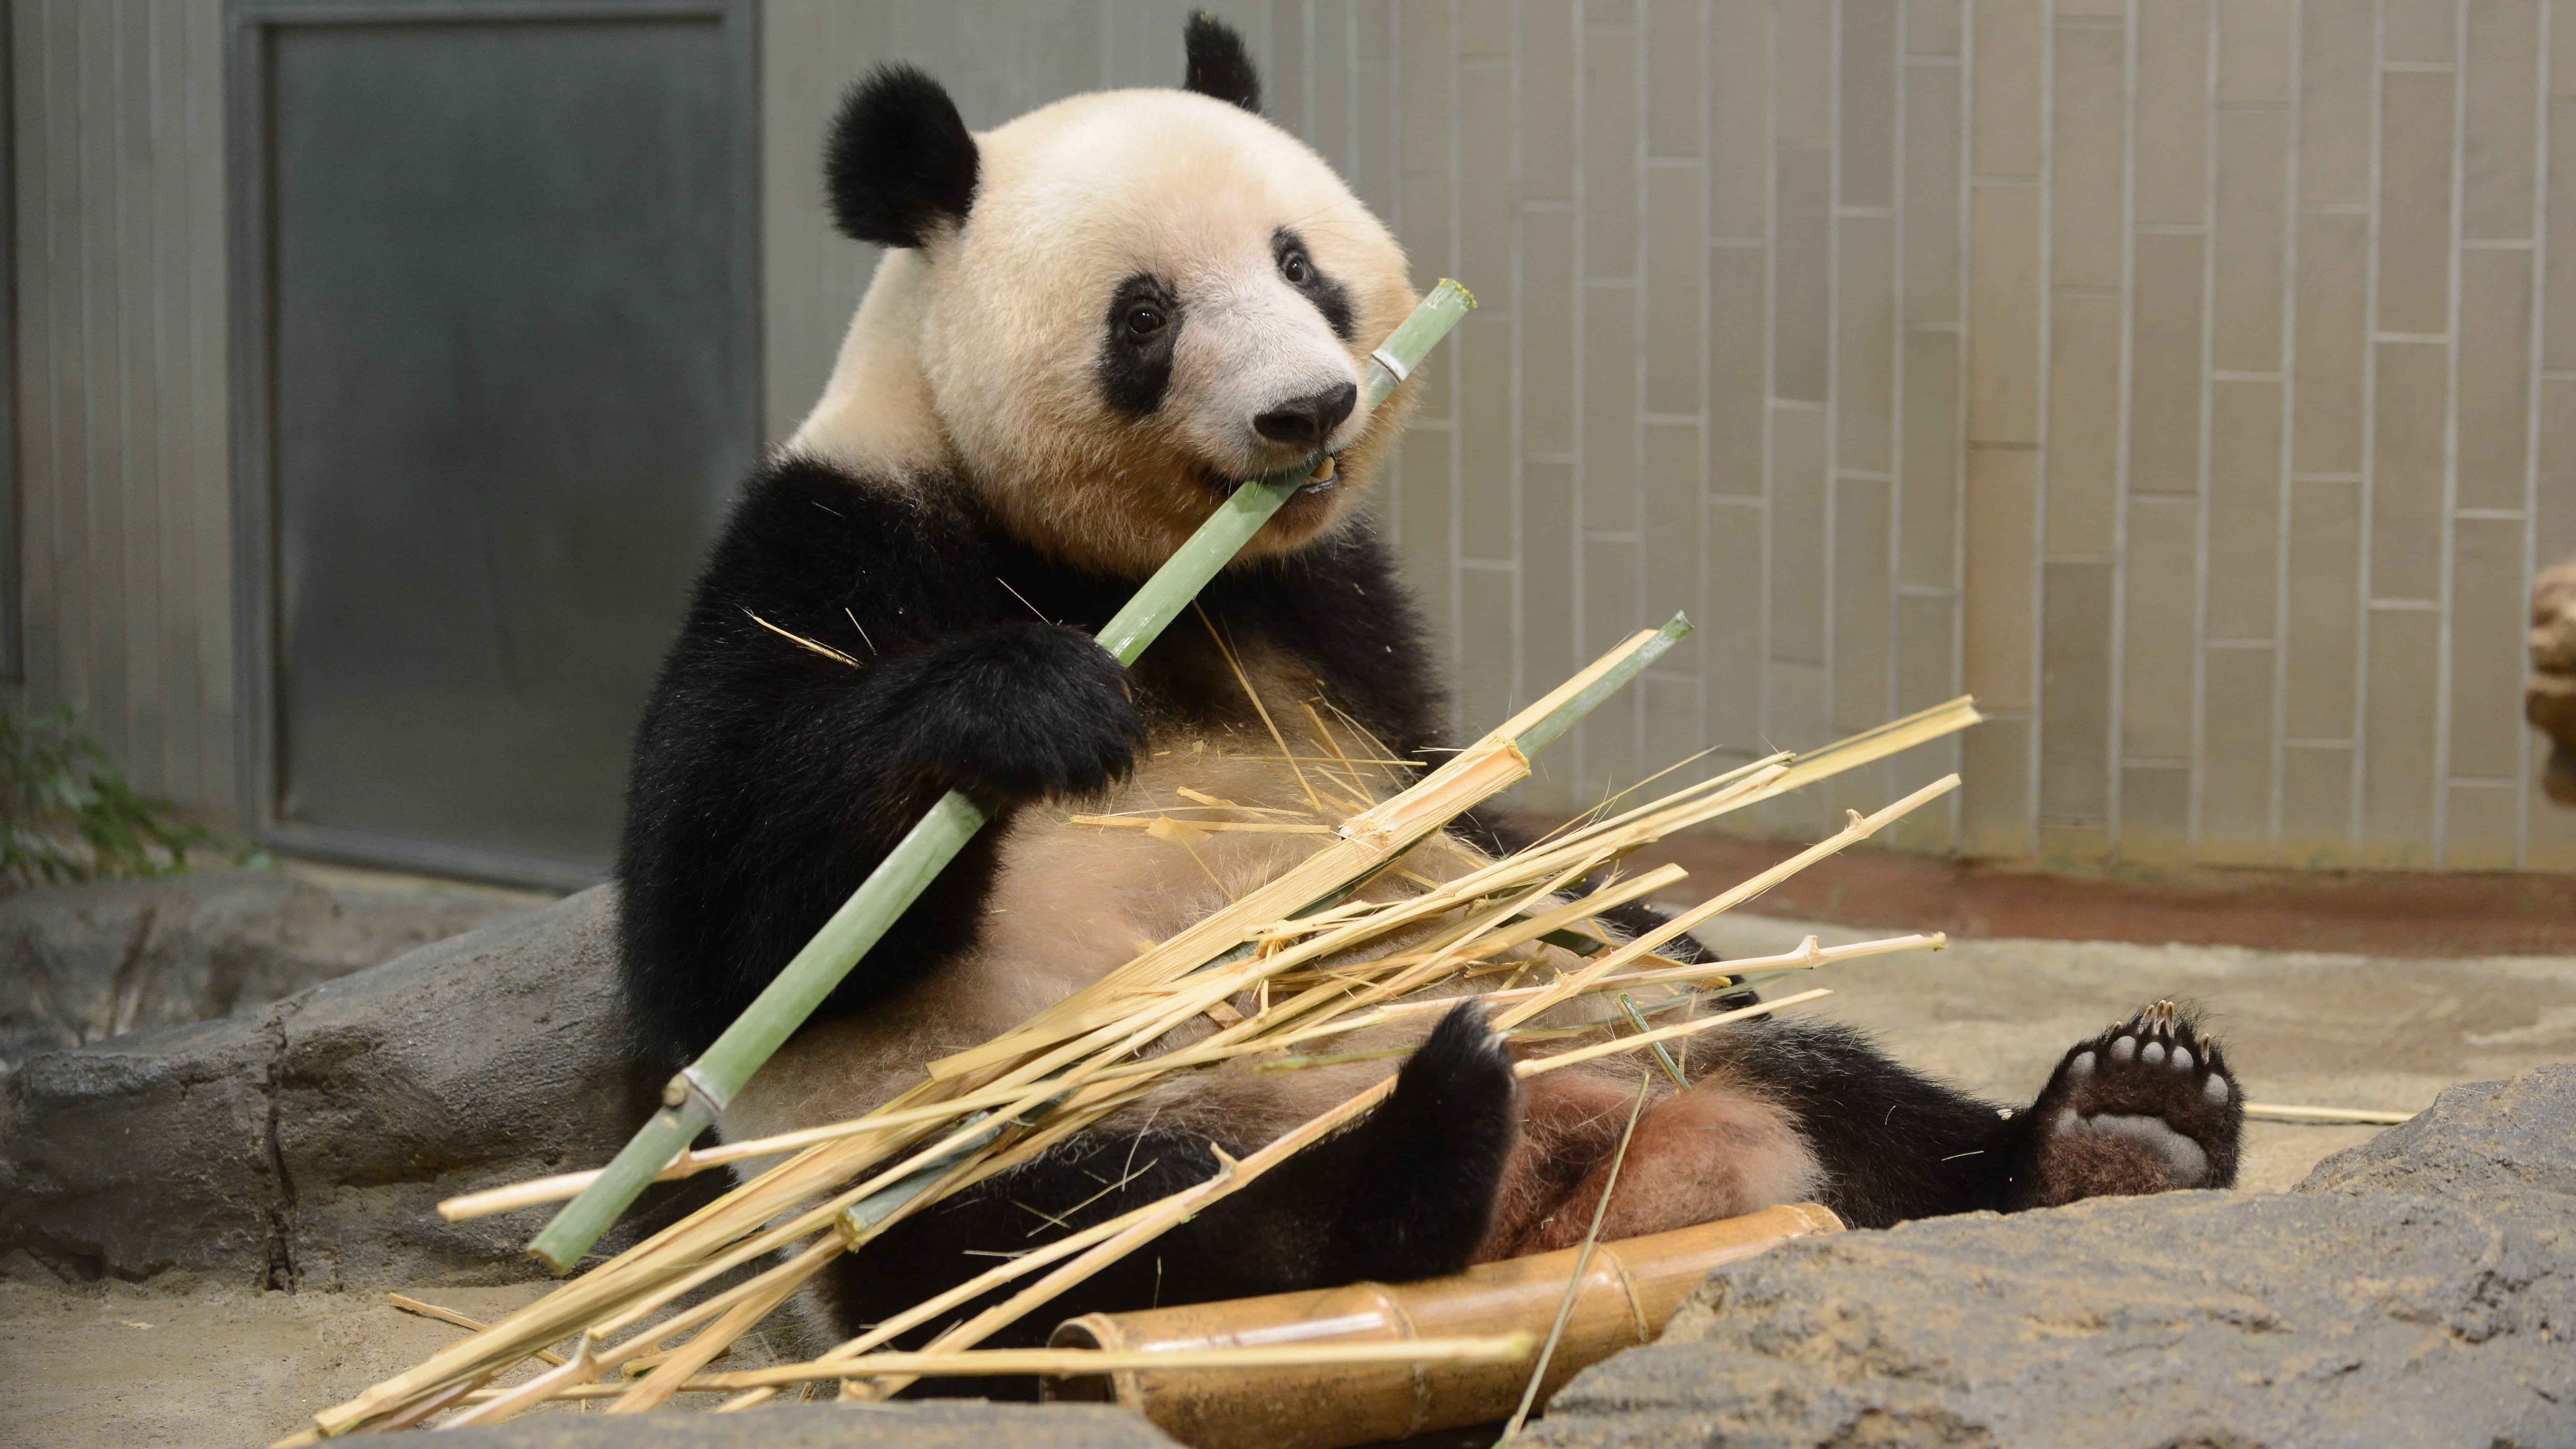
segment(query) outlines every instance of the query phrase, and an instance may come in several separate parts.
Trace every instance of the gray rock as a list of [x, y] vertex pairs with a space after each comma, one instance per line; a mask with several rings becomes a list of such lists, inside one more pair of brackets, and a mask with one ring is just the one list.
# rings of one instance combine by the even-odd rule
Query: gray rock
[[441, 1449], [729, 1449], [997, 1449], [1177, 1449], [1173, 1442], [1138, 1414], [1105, 1406], [993, 1404], [971, 1400], [907, 1404], [783, 1407], [733, 1415], [670, 1413], [628, 1418], [555, 1413], [532, 1416], [498, 1426], [453, 1430], [441, 1438]]
[[255, 1009], [317, 984], [391, 959], [406, 951], [534, 909], [538, 903], [524, 893], [473, 888], [393, 889], [354, 884], [322, 884], [277, 872], [217, 871], [146, 880], [32, 887], [0, 897], [0, 1073], [40, 1052], [91, 1043], [129, 1032], [190, 1023]]
[[1661, 1342], [1597, 1365], [1561, 1390], [1533, 1435], [1542, 1446], [1785, 1446], [1903, 1444], [2165, 1449], [2181, 1446], [2576, 1445], [2576, 1199], [2567, 1192], [2576, 1166], [2576, 1072], [2555, 1068], [2453, 1091], [2417, 1125], [2328, 1161], [2301, 1191], [2279, 1197], [2200, 1193], [2096, 1201], [2003, 1219], [1983, 1214], [1799, 1241], [1714, 1275], [1677, 1315]]
[[[614, 978], [613, 895], [603, 886], [521, 919], [468, 934], [302, 992], [258, 1013], [128, 1036], [35, 1058], [0, 1084], [0, 1251], [18, 1246], [70, 1273], [135, 1280], [184, 1269], [267, 1287], [507, 1281], [540, 1275], [521, 1250], [543, 1210], [447, 1225], [432, 1210], [441, 1197], [605, 1161], [653, 1108], [663, 1075], [632, 1060]], [[655, 1190], [630, 1235], [721, 1188], [720, 1173]]]

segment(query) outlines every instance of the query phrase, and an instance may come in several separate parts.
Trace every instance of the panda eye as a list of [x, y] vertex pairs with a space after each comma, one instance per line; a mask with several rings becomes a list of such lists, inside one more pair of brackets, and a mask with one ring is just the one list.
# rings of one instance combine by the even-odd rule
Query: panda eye
[[1141, 304], [1128, 309], [1123, 320], [1125, 331], [1131, 340], [1140, 341], [1151, 339], [1166, 326], [1166, 317], [1159, 307]]
[[1294, 285], [1301, 287], [1308, 285], [1315, 278], [1311, 264], [1302, 252], [1290, 251], [1281, 260], [1282, 275]]

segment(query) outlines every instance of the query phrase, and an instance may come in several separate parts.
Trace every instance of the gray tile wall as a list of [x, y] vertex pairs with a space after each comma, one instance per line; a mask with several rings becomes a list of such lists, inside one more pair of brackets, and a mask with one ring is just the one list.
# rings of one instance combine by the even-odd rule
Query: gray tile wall
[[[2541, 801], [2517, 704], [2522, 605], [2533, 564], [2576, 551], [2576, 400], [2576, 7], [2511, 0], [1288, 0], [1217, 7], [1246, 30], [1271, 75], [1272, 113], [1338, 163], [1406, 241], [1422, 281], [1456, 274], [1482, 302], [1436, 368], [1383, 512], [1454, 668], [1462, 726], [1497, 719], [1630, 630], [1686, 609], [1701, 632], [1547, 757], [1527, 803], [1565, 810], [1704, 749], [1690, 772], [1824, 739], [1971, 690], [1991, 724], [1741, 828], [1797, 833], [1955, 767], [1967, 789], [1904, 830], [1908, 846], [2050, 860], [2576, 869], [2576, 818]], [[861, 21], [826, 0], [771, 0], [773, 416], [783, 429], [813, 394], [868, 262], [827, 238], [807, 179], [831, 90], [871, 60], [903, 53], [965, 80], [972, 125], [1083, 85], [1170, 82], [1180, 4], [886, 4]]]

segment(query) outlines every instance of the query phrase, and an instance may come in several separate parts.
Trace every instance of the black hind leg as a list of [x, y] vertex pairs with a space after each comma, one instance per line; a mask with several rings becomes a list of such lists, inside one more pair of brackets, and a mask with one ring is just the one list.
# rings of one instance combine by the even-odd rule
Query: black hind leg
[[2049, 1206], [2102, 1195], [2134, 1195], [2177, 1189], [2232, 1186], [2237, 1171], [2243, 1097], [2215, 1042], [2201, 1035], [2191, 1017], [2171, 1001], [2159, 1001], [2136, 1016], [2069, 1050], [2029, 1113], [2024, 1189], [2026, 1205]]
[[[1452, 1011], [1404, 1065], [1392, 1094], [1354, 1126], [1312, 1146], [984, 1342], [992, 1347], [1041, 1346], [1057, 1323], [1077, 1315], [1272, 1293], [1370, 1279], [1401, 1280], [1461, 1271], [1488, 1230], [1519, 1119], [1519, 1086], [1503, 1044], [1472, 1004]], [[819, 1291], [839, 1332], [855, 1333], [991, 1268], [1005, 1255], [1026, 1251], [1167, 1196], [1214, 1173], [1218, 1144], [1238, 1159], [1260, 1144], [1219, 1144], [1169, 1129], [1128, 1135], [1089, 1134], [900, 1224], [828, 1271]], [[1034, 1398], [1035, 1380], [925, 1382], [926, 1392]], [[910, 1348], [1005, 1296], [999, 1289], [901, 1337], [897, 1345]]]

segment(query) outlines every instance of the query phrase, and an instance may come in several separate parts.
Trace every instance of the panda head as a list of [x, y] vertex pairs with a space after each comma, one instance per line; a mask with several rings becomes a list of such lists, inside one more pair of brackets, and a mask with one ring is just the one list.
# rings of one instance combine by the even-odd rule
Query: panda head
[[1333, 453], [1335, 478], [1301, 491], [1245, 552], [1274, 553], [1312, 541], [1345, 520], [1401, 424], [1404, 398], [1365, 417], [1356, 407], [1369, 352], [1415, 305], [1401, 248], [1317, 154], [1258, 114], [1258, 79], [1236, 33], [1201, 15], [1187, 28], [1187, 87], [1078, 94], [976, 136], [938, 83], [909, 66], [879, 69], [846, 97], [826, 144], [829, 202], [843, 232], [890, 248], [844, 350], [834, 387], [798, 439], [829, 442], [836, 408], [925, 409], [918, 430], [1015, 534], [1084, 567], [1136, 575], [1157, 566], [1238, 482]]

